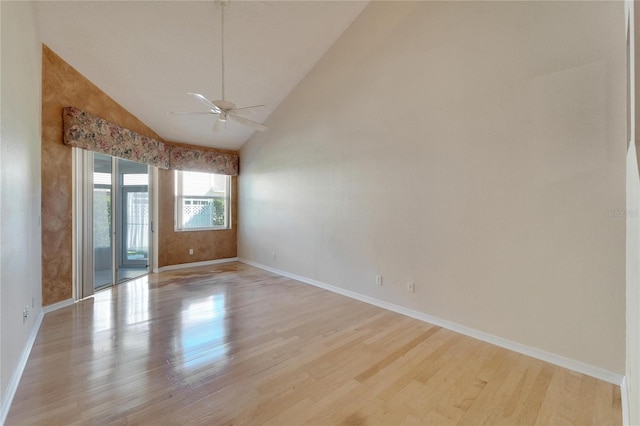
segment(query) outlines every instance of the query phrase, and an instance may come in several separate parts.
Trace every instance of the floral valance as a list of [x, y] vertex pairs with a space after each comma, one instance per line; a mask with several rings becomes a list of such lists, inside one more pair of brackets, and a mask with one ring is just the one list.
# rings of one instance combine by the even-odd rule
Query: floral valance
[[68, 145], [109, 155], [165, 169], [188, 170], [230, 175], [238, 175], [239, 161], [237, 154], [224, 153], [194, 148], [175, 146], [150, 138], [73, 107], [67, 107], [63, 109], [64, 132], [63, 142]]
[[73, 107], [68, 107], [63, 109], [64, 133], [64, 143], [68, 145], [109, 155], [169, 170], [170, 164], [169, 147], [159, 141], [149, 138], [88, 113]]
[[[238, 175], [238, 156], [233, 154], [202, 150], [184, 147], [175, 146], [171, 146], [170, 155], [170, 160], [171, 168], [177, 170], [184, 170], [198, 172], [211, 172], [212, 169], [219, 171], [214, 173], [223, 174]], [[220, 171], [226, 171], [225, 173]]]

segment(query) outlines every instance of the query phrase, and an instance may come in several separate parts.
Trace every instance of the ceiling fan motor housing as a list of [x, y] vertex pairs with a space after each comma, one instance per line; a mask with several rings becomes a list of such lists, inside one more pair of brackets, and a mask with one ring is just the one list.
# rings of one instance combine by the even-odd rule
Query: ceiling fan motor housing
[[231, 110], [236, 109], [236, 107], [234, 103], [224, 100], [214, 100], [213, 103], [215, 105], [221, 110], [226, 112]]

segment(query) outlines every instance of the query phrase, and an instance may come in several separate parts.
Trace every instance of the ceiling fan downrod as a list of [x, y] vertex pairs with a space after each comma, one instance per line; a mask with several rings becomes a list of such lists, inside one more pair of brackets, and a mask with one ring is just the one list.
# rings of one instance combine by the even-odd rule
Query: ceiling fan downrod
[[225, 62], [224, 57], [225, 59], [224, 48], [224, 14], [225, 8], [229, 0], [220, 0], [221, 15], [220, 13], [221, 19], [221, 23], [220, 27], [221, 35], [221, 83], [222, 87], [221, 88], [222, 100], [225, 100]]

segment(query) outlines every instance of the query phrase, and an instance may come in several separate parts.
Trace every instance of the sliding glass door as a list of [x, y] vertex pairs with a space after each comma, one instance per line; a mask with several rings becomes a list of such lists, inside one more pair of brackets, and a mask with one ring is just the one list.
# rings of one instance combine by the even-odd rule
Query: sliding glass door
[[80, 279], [80, 297], [87, 297], [95, 291], [148, 273], [150, 265], [151, 229], [151, 206], [149, 192], [149, 166], [101, 154], [85, 151], [81, 151], [76, 154], [76, 162], [79, 178], [76, 188], [78, 222], [76, 226], [78, 236], [77, 244], [83, 248], [78, 251], [77, 268]]

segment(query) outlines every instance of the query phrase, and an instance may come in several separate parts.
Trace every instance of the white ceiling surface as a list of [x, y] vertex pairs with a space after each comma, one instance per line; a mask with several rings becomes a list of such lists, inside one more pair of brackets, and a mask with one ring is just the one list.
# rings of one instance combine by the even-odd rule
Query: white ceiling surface
[[[227, 149], [239, 149], [253, 133], [252, 129], [229, 120], [226, 129], [218, 133], [212, 132], [215, 115], [178, 116], [165, 114], [170, 111], [208, 111], [186, 93], [198, 92], [212, 100], [221, 98], [220, 5], [211, 1], [45, 1], [37, 3], [36, 9], [43, 42], [86, 77], [166, 140]], [[225, 97], [239, 107], [260, 104], [268, 106], [266, 111], [245, 116], [261, 123], [277, 107], [366, 6], [368, 1], [231, 1], [225, 9]]]

